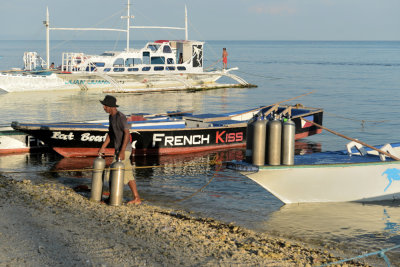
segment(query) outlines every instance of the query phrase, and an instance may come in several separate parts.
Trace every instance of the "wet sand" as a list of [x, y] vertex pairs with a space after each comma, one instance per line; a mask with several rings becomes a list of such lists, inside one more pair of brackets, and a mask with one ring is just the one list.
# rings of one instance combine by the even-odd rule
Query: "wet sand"
[[[290, 241], [245, 229], [231, 224], [225, 224], [209, 218], [199, 218], [191, 216], [185, 212], [162, 208], [144, 203], [138, 206], [124, 205], [117, 207], [90, 201], [87, 194], [78, 193], [72, 189], [60, 184], [33, 184], [30, 180], [16, 181], [0, 176], [0, 209], [1, 213], [0, 228], [0, 266], [256, 266], [316, 266], [341, 259], [326, 250], [312, 247], [306, 244]], [[342, 266], [366, 266], [352, 262]]]

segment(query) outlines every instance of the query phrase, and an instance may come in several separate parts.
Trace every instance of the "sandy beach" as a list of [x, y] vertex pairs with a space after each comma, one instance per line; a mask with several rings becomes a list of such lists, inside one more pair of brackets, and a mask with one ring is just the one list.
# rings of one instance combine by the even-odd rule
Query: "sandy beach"
[[[341, 260], [329, 251], [251, 231], [231, 224], [227, 224], [208, 218], [193, 217], [182, 211], [171, 210], [150, 205], [145, 202], [139, 206], [123, 205], [116, 207], [90, 201], [87, 196], [61, 184], [32, 184], [31, 180], [15, 181], [0, 175], [0, 208], [1, 212], [0, 229], [0, 266], [315, 266]], [[342, 266], [366, 266], [358, 263], [347, 263]]]

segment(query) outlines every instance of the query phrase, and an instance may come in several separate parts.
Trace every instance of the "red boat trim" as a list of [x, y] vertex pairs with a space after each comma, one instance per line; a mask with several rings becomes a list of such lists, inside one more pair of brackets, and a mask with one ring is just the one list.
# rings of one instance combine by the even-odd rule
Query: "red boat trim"
[[[181, 154], [198, 152], [217, 149], [230, 148], [241, 147], [245, 146], [245, 143], [235, 143], [237, 144], [205, 146], [191, 147], [157, 148], [153, 149], [139, 149], [133, 150], [133, 155], [158, 155], [177, 154]], [[92, 157], [98, 155], [99, 148], [77, 148], [57, 147], [52, 148], [62, 156], [67, 157]], [[105, 156], [114, 156], [114, 148], [107, 148], [105, 152]]]
[[322, 133], [322, 129], [318, 129], [320, 128], [317, 129], [313, 131], [308, 131], [301, 133], [295, 135], [295, 140], [296, 140], [308, 137], [309, 136]]
[[[71, 157], [83, 157], [98, 156], [98, 154], [99, 148], [71, 148], [57, 147], [52, 148], [58, 153], [63, 156], [68, 158]], [[106, 149], [105, 154], [105, 156], [113, 156], [114, 154], [114, 149]]]
[[30, 152], [30, 148], [28, 146], [27, 148], [23, 148], [7, 149], [0, 149], [0, 154], [6, 154], [19, 153], [23, 153]]
[[199, 152], [211, 150], [230, 148], [244, 147], [247, 143], [234, 143], [236, 144], [222, 145], [201, 146], [193, 147], [180, 147], [166, 148], [144, 149], [138, 149], [134, 150], [134, 154], [137, 155], [162, 155], [183, 154]]

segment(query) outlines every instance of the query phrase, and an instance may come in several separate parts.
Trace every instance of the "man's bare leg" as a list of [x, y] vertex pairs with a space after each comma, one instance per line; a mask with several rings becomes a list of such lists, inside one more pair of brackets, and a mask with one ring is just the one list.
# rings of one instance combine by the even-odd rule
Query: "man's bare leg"
[[135, 204], [137, 205], [141, 203], [141, 200], [138, 192], [137, 189], [136, 181], [134, 180], [130, 180], [128, 183], [129, 186], [132, 192], [134, 199], [128, 202], [127, 204]]

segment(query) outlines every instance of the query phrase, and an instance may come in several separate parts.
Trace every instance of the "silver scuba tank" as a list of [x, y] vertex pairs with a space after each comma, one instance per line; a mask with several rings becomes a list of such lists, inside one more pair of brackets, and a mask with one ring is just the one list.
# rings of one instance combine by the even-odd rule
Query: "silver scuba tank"
[[290, 118], [285, 121], [284, 122], [282, 126], [282, 164], [285, 165], [292, 165], [294, 164], [295, 144], [295, 124]]
[[259, 117], [257, 121], [254, 123], [253, 136], [252, 158], [252, 163], [255, 165], [260, 166], [265, 164], [265, 155], [266, 135], [267, 121], [265, 120], [261, 117]]
[[110, 179], [111, 179], [110, 184], [110, 200], [109, 204], [113, 206], [118, 206], [122, 204], [124, 180], [124, 176], [125, 168], [124, 163], [120, 160], [119, 160], [115, 162], [110, 166], [111, 170]]
[[103, 177], [105, 166], [105, 159], [101, 157], [101, 155], [94, 160], [93, 165], [92, 184], [90, 200], [93, 201], [100, 201], [102, 196], [103, 181]]
[[268, 164], [271, 165], [280, 165], [281, 159], [281, 138], [282, 124], [280, 120], [275, 115], [273, 120], [270, 120], [268, 124], [268, 131], [267, 156]]

